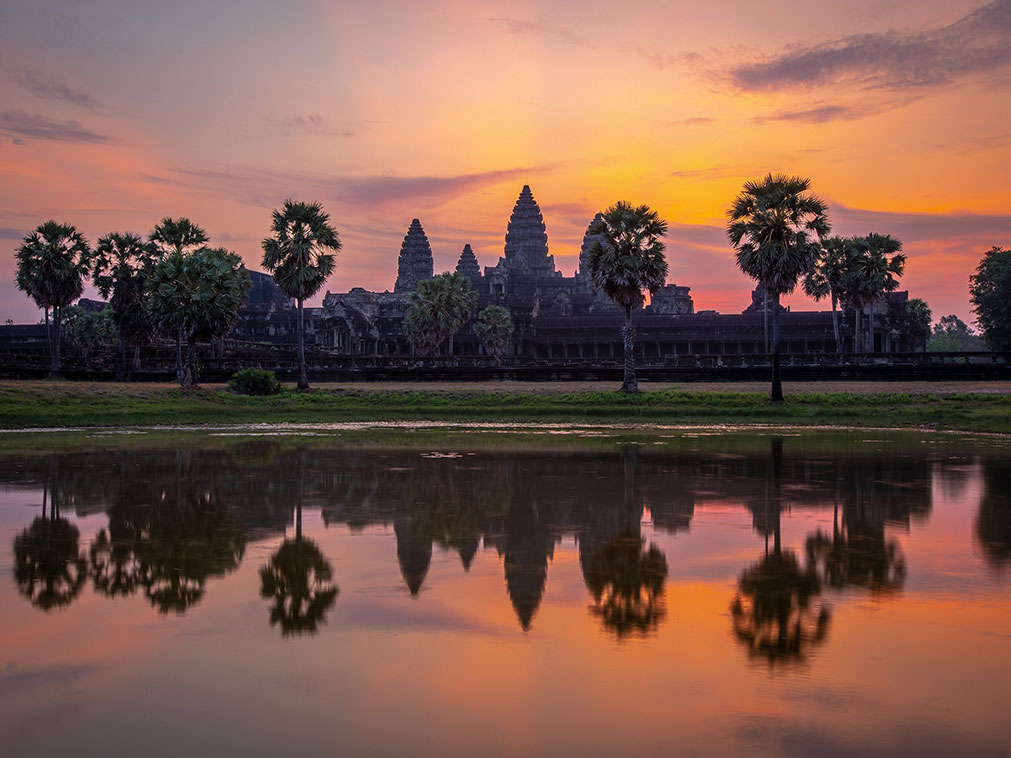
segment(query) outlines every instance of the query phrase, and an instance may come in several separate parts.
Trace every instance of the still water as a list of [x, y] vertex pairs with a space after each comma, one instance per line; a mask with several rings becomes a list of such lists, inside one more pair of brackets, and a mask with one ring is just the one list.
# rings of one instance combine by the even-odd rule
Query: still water
[[1011, 444], [1007, 439], [873, 432], [622, 430], [320, 430], [287, 433], [73, 434], [8, 438], [0, 452], [0, 752], [6, 755], [109, 755], [421, 754], [430, 755], [852, 754], [1007, 755], [1011, 750]]

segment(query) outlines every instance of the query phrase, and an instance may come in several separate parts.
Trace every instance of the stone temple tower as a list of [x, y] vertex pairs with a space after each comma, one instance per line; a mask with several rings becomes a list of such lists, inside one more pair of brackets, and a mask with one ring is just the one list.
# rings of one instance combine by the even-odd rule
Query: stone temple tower
[[398, 293], [414, 292], [421, 281], [434, 278], [434, 263], [431, 247], [419, 220], [415, 217], [412, 221], [408, 231], [404, 238], [398, 260], [398, 274], [394, 291]]
[[505, 237], [504, 260], [510, 272], [537, 275], [554, 275], [555, 269], [553, 257], [548, 254], [548, 249], [546, 229], [540, 209], [536, 202], [528, 185], [524, 185], [509, 220]]
[[588, 226], [583, 238], [580, 250], [578, 271], [576, 273], [576, 278], [582, 282], [589, 283], [588, 261], [588, 257], [590, 249], [595, 242], [599, 241], [603, 242], [603, 238], [599, 235], [590, 235], [589, 228], [594, 223], [603, 218], [602, 213], [597, 213], [594, 218]]
[[481, 276], [481, 271], [480, 266], [470, 244], [466, 244], [463, 249], [456, 267], [456, 272], [464, 275], [470, 278], [473, 282]]

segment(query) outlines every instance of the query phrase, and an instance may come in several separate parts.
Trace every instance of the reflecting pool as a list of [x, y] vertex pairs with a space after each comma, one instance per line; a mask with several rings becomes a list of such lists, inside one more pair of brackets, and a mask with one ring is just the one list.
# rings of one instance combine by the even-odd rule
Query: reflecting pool
[[4, 754], [216, 754], [633, 755], [648, 754], [1008, 754], [1011, 750], [1007, 700], [1011, 671], [1011, 442], [1007, 438], [856, 431], [509, 428], [313, 429], [8, 435], [0, 450], [0, 739]]

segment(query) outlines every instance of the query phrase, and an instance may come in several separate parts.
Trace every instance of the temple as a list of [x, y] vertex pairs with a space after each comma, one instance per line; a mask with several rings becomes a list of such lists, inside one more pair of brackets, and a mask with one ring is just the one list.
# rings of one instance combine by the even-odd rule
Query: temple
[[[589, 233], [590, 219], [580, 247], [578, 267], [572, 276], [562, 275], [551, 256], [545, 219], [530, 187], [524, 184], [506, 224], [502, 254], [494, 265], [482, 267], [470, 244], [460, 252], [455, 270], [469, 279], [479, 297], [475, 315], [491, 303], [507, 308], [515, 329], [504, 360], [514, 366], [566, 361], [601, 368], [619, 365], [624, 357], [620, 334], [624, 313], [592, 285], [586, 263], [595, 238]], [[305, 308], [306, 345], [316, 362], [333, 366], [346, 358], [393, 359], [398, 366], [423, 358], [414, 354], [404, 329], [404, 316], [420, 283], [435, 276], [433, 250], [420, 219], [414, 218], [405, 233], [397, 259], [397, 277], [392, 291], [374, 292], [357, 287], [342, 293], [327, 292], [320, 307]], [[636, 357], [640, 365], [666, 367], [752, 367], [768, 360], [769, 303], [759, 287], [739, 314], [695, 310], [690, 287], [671, 283], [656, 291], [647, 306], [633, 313]], [[297, 341], [297, 313], [294, 302], [283, 294], [269, 275], [251, 270], [252, 289], [227, 340], [238, 354], [260, 355], [265, 347], [287, 348]], [[839, 315], [844, 351], [856, 327], [874, 334], [868, 353], [912, 353], [924, 351], [929, 330], [909, 317], [907, 292], [886, 293], [863, 314], [844, 309]], [[809, 356], [818, 361], [835, 361], [836, 346], [831, 311], [796, 311], [781, 307], [781, 352], [790, 357]], [[42, 325], [0, 327], [0, 351], [12, 354], [44, 354], [46, 331]], [[473, 318], [441, 349], [456, 362], [484, 360], [484, 350], [473, 329]]]
[[[495, 265], [482, 267], [469, 243], [461, 251], [455, 270], [468, 277], [480, 297], [477, 312], [490, 304], [502, 305], [509, 310], [515, 330], [508, 356], [514, 361], [565, 359], [609, 364], [623, 357], [619, 330], [622, 322], [622, 311], [593, 288], [587, 269], [587, 256], [595, 240], [588, 228], [601, 214], [590, 220], [579, 252], [579, 265], [573, 276], [563, 276], [550, 253], [546, 223], [529, 185], [523, 185], [506, 225], [503, 252]], [[343, 355], [405, 357], [414, 355], [403, 328], [404, 314], [420, 282], [434, 275], [432, 250], [419, 219], [411, 221], [398, 258], [398, 274], [393, 292], [370, 292], [358, 287], [344, 293], [327, 292], [321, 309], [310, 309], [311, 339], [319, 349]], [[671, 283], [654, 294], [648, 306], [633, 315], [639, 360], [668, 363], [700, 356], [728, 357], [766, 354], [769, 327], [768, 306], [759, 287], [741, 313], [696, 312], [689, 287]], [[913, 352], [924, 349], [927, 331], [912, 324], [906, 312], [907, 292], [887, 293], [873, 308], [874, 352]], [[781, 308], [782, 352], [789, 354], [833, 353], [836, 347], [830, 311], [792, 311]], [[484, 352], [469, 322], [454, 336], [451, 355], [458, 357], [480, 357]], [[294, 319], [287, 326], [277, 323], [279, 340], [294, 339]], [[840, 317], [845, 328], [853, 329], [857, 314], [848, 311]], [[248, 330], [236, 329], [236, 338], [250, 338]]]

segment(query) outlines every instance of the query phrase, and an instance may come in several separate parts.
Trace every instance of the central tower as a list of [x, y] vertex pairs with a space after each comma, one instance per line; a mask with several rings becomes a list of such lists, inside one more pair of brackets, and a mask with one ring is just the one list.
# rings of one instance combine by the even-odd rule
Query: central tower
[[539, 275], [552, 275], [555, 270], [553, 257], [548, 254], [548, 247], [546, 229], [540, 208], [536, 202], [528, 185], [524, 185], [513, 209], [507, 228], [505, 239], [504, 258], [507, 266], [511, 273], [517, 273]]

